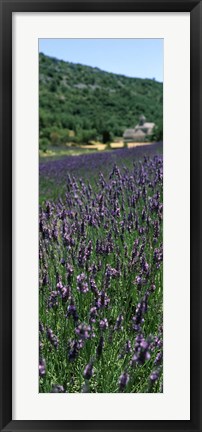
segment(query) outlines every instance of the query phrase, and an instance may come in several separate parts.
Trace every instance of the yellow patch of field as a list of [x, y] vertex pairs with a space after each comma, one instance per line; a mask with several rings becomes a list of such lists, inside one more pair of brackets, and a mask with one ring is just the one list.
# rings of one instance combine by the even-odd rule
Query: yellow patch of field
[[100, 151], [105, 150], [107, 146], [104, 144], [100, 143], [96, 143], [96, 144], [85, 145], [81, 145], [78, 147], [85, 149], [96, 150]]
[[55, 152], [51, 150], [46, 150], [48, 151], [44, 152], [41, 150], [39, 150], [39, 157], [46, 157], [44, 158], [49, 157], [55, 156], [56, 153]]
[[122, 141], [118, 141], [120, 142], [114, 142], [110, 144], [110, 148], [114, 149], [118, 148], [117, 149], [119, 148], [123, 148], [124, 146], [124, 142]]
[[129, 148], [138, 147], [145, 146], [153, 144], [153, 142], [129, 142], [131, 143], [127, 143], [127, 147]]
[[110, 143], [109, 145], [101, 143], [101, 142], [92, 141], [92, 144], [85, 145], [81, 145], [79, 146], [80, 148], [89, 149], [94, 149], [100, 151], [106, 150], [107, 148], [116, 149], [124, 147], [124, 142], [122, 141], [118, 141]]

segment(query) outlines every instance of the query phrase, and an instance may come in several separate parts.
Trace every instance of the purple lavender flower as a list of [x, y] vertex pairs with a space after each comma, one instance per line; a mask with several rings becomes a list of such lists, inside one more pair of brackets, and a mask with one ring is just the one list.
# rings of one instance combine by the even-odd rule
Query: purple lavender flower
[[120, 392], [124, 391], [124, 390], [127, 385], [129, 381], [129, 376], [127, 372], [126, 372], [122, 373], [122, 374], [119, 379], [119, 391], [122, 391]]
[[83, 347], [83, 341], [81, 340], [70, 340], [68, 344], [68, 358], [70, 362], [74, 361], [78, 355], [80, 349], [81, 350]]
[[110, 299], [104, 291], [101, 291], [99, 294], [99, 296], [96, 302], [96, 305], [98, 309], [101, 308], [107, 307], [110, 301]]
[[100, 320], [99, 325], [100, 329], [102, 330], [106, 330], [108, 327], [108, 322], [107, 318], [103, 318], [105, 319]]
[[53, 329], [48, 328], [46, 334], [49, 341], [54, 347], [56, 350], [58, 347], [58, 338], [54, 334], [52, 330]]
[[43, 344], [39, 339], [39, 351], [40, 355], [43, 348]]
[[92, 275], [96, 276], [94, 275], [96, 275], [98, 270], [96, 265], [94, 262], [89, 268], [89, 272], [93, 274]]
[[138, 365], [142, 365], [151, 358], [149, 350], [150, 346], [150, 341], [146, 341], [141, 335], [137, 335], [139, 336], [136, 339], [135, 349], [135, 353], [132, 358], [131, 365], [134, 366], [137, 364]]
[[142, 278], [142, 274], [141, 276], [139, 275], [137, 276], [136, 277], [134, 283], [137, 287], [138, 291], [140, 291], [142, 286], [144, 283], [144, 279]]
[[89, 291], [88, 285], [86, 281], [86, 275], [83, 273], [81, 273], [81, 274], [77, 276], [77, 290], [80, 292], [85, 294], [86, 293]]
[[93, 367], [93, 363], [91, 362], [88, 364], [87, 364], [84, 370], [84, 371], [83, 375], [86, 380], [89, 380], [93, 375], [94, 371]]
[[67, 279], [69, 284], [71, 280], [72, 279], [73, 273], [74, 271], [73, 266], [68, 263], [67, 263], [66, 267], [67, 273]]
[[159, 351], [156, 356], [155, 361], [154, 359], [154, 364], [155, 366], [159, 366], [161, 364], [163, 356], [163, 352], [161, 351]]
[[105, 287], [106, 289], [109, 288], [111, 279], [113, 279], [120, 276], [120, 272], [118, 271], [114, 268], [113, 268], [109, 265], [107, 265], [105, 275]]
[[127, 340], [125, 346], [125, 350], [126, 354], [130, 353], [131, 351], [131, 341], [129, 340]]
[[154, 292], [156, 289], [156, 287], [153, 283], [150, 288], [150, 292]]
[[92, 241], [90, 240], [85, 250], [85, 254], [87, 261], [90, 257], [93, 249], [92, 245]]
[[40, 359], [39, 362], [39, 375], [40, 377], [44, 377], [46, 373], [46, 368], [45, 359]]
[[62, 290], [63, 286], [62, 282], [63, 281], [59, 280], [56, 286], [58, 291], [60, 292]]
[[39, 322], [39, 331], [40, 333], [44, 333], [44, 327], [43, 323]]
[[76, 306], [71, 302], [72, 303], [68, 306], [67, 311], [66, 317], [68, 318], [68, 317], [72, 316], [75, 322], [79, 321], [78, 320], [78, 316]]
[[92, 328], [91, 326], [84, 324], [86, 323], [82, 323], [78, 325], [75, 330], [76, 335], [83, 340], [90, 339], [93, 337], [94, 337], [94, 332], [93, 334]]
[[124, 315], [120, 314], [117, 319], [115, 324], [114, 329], [115, 331], [119, 330], [123, 330], [122, 321], [123, 323], [123, 316]]
[[51, 309], [58, 306], [58, 292], [56, 291], [52, 291], [48, 299], [48, 308]]
[[150, 381], [151, 379], [152, 384], [156, 382], [158, 380], [159, 376], [159, 371], [153, 371], [150, 376]]
[[148, 295], [145, 294], [142, 301], [137, 304], [139, 305], [137, 305], [134, 317], [132, 318], [132, 322], [133, 322], [132, 326], [135, 331], [139, 331], [141, 325], [144, 321], [143, 315], [147, 312], [147, 299]]
[[90, 287], [92, 292], [97, 296], [99, 294], [95, 281], [91, 276], [90, 279]]
[[96, 307], [92, 307], [90, 310], [90, 320], [89, 318], [90, 323], [95, 323], [96, 321], [96, 319], [98, 314], [97, 309]]
[[43, 286], [44, 286], [48, 285], [49, 281], [49, 279], [47, 274], [46, 272], [43, 278], [42, 285]]
[[163, 260], [163, 249], [162, 244], [160, 247], [155, 249], [154, 252], [154, 256], [153, 254], [154, 261], [156, 264], [157, 269], [160, 268], [160, 265]]
[[71, 292], [71, 291], [69, 286], [65, 286], [61, 289], [60, 294], [61, 297], [63, 302], [65, 302], [69, 299]]

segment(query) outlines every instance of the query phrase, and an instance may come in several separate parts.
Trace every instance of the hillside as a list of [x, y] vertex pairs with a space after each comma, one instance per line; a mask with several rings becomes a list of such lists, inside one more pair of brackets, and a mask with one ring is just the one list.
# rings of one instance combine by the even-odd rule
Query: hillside
[[40, 144], [41, 148], [51, 145], [58, 145], [69, 141], [82, 142], [86, 143], [90, 140], [97, 139], [104, 142], [115, 137], [122, 136], [123, 131], [127, 128], [132, 127], [137, 123], [141, 114], [144, 114], [148, 121], [154, 122], [158, 125], [162, 124], [163, 108], [163, 84], [149, 79], [132, 78], [103, 71], [97, 68], [62, 61], [40, 54], [39, 57], [39, 93], [40, 133]]

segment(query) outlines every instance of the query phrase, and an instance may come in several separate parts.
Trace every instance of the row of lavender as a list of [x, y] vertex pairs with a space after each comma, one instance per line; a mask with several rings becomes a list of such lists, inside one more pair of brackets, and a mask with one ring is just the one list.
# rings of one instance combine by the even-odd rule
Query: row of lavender
[[39, 166], [40, 180], [40, 204], [46, 199], [52, 199], [57, 200], [59, 195], [66, 193], [66, 180], [67, 174], [74, 175], [78, 178], [79, 177], [91, 182], [91, 186], [96, 186], [94, 180], [98, 178], [99, 172], [101, 172], [108, 177], [110, 168], [111, 170], [114, 164], [116, 164], [122, 169], [125, 165], [132, 168], [133, 159], [140, 159], [145, 155], [151, 157], [155, 154], [162, 153], [162, 144], [161, 142], [150, 145], [146, 145], [130, 149], [124, 148], [111, 151], [107, 151], [88, 154], [81, 154], [77, 156], [61, 157], [57, 159], [41, 162]]
[[[65, 182], [66, 194], [56, 201], [48, 201], [40, 208], [39, 223], [39, 257], [40, 265], [39, 286], [40, 323], [39, 330], [39, 371], [41, 392], [162, 392], [163, 306], [163, 295], [162, 266], [163, 256], [162, 233], [162, 222], [163, 164], [161, 155], [152, 157], [145, 157], [135, 162], [132, 169], [126, 167], [121, 169], [115, 164], [108, 175], [99, 174], [95, 187], [76, 176], [62, 173]], [[41, 171], [50, 169], [50, 177], [55, 164], [48, 164], [41, 167]], [[100, 155], [92, 155], [98, 159]]]

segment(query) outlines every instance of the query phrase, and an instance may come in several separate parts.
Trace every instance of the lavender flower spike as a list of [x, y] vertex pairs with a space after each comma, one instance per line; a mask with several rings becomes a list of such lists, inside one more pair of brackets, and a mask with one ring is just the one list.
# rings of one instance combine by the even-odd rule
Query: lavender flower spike
[[45, 361], [44, 359], [40, 359], [39, 362], [39, 375], [40, 377], [44, 377], [46, 373], [46, 366]]
[[129, 381], [129, 376], [127, 372], [125, 372], [120, 376], [119, 381], [119, 391], [124, 391], [124, 390], [127, 385]]
[[85, 379], [89, 380], [92, 376], [94, 372], [93, 365], [91, 361], [89, 364], [87, 364], [84, 370], [84, 374], [83, 375]]

